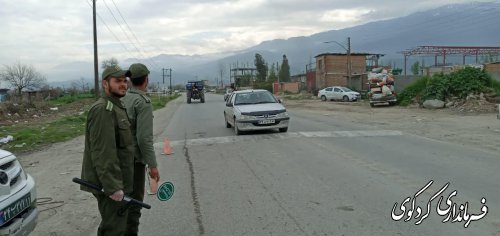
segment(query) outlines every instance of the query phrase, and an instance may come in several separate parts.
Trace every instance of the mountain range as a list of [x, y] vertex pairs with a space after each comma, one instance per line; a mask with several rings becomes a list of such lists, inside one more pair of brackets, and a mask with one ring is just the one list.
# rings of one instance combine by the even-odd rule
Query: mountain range
[[[281, 62], [284, 54], [288, 58], [292, 75], [304, 72], [308, 63], [315, 61], [314, 57], [319, 54], [329, 52], [346, 52], [347, 43], [347, 36], [351, 38], [351, 51], [357, 53], [376, 53], [385, 55], [381, 60], [381, 64], [388, 64], [401, 68], [403, 67], [403, 56], [400, 52], [407, 49], [425, 45], [448, 46], [500, 46], [500, 3], [483, 3], [452, 4], [431, 10], [415, 13], [408, 16], [373, 22], [349, 28], [327, 31], [307, 36], [295, 37], [287, 39], [278, 39], [267, 41], [241, 51], [213, 54], [187, 56], [183, 55], [170, 55], [162, 54], [145, 60], [152, 61], [157, 65], [169, 65], [164, 68], [171, 68], [173, 84], [179, 84], [194, 79], [205, 79], [215, 81], [215, 78], [220, 78], [220, 71], [223, 67], [223, 77], [226, 84], [229, 80], [229, 67], [237, 64], [252, 67], [256, 52], [261, 54], [270, 67], [271, 63]], [[92, 71], [92, 62], [73, 62], [55, 67], [49, 78], [67, 78], [69, 74], [73, 75], [81, 73], [80, 77], [93, 78]], [[163, 83], [161, 69], [152, 71], [151, 76], [153, 83]], [[409, 63], [425, 60], [426, 65], [434, 63], [434, 58], [410, 57]], [[125, 67], [138, 60], [131, 58], [121, 64]], [[323, 43], [328, 41], [334, 41], [337, 43]], [[453, 61], [453, 57], [449, 57], [447, 61]], [[456, 61], [462, 61], [457, 56]]]

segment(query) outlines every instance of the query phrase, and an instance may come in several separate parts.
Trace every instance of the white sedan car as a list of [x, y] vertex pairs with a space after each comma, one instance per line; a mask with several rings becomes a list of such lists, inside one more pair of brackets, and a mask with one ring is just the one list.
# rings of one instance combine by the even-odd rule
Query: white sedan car
[[361, 94], [357, 92], [353, 91], [345, 87], [335, 86], [333, 87], [328, 87], [323, 89], [318, 92], [318, 99], [319, 97], [322, 101], [333, 100], [341, 100], [345, 102], [352, 101], [357, 101], [361, 99]]
[[227, 128], [234, 127], [235, 133], [237, 136], [243, 131], [265, 130], [272, 129], [277, 129], [281, 132], [287, 132], [290, 118], [284, 106], [267, 90], [243, 90], [241, 91], [234, 91], [226, 101], [226, 107], [224, 111], [225, 122]]

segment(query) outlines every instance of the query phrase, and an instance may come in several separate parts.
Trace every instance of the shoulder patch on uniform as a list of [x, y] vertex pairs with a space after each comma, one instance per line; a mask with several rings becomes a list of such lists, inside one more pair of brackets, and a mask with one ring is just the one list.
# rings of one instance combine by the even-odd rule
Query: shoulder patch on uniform
[[141, 94], [141, 96], [145, 101], [146, 103], [150, 103], [151, 102], [150, 98], [149, 98], [145, 95]]
[[113, 103], [111, 101], [107, 101], [106, 110], [111, 111], [112, 111], [113, 107]]

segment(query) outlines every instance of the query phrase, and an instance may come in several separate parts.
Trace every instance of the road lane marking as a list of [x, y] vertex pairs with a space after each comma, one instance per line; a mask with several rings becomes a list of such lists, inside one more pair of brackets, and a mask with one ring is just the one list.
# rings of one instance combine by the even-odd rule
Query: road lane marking
[[[216, 137], [195, 139], [179, 140], [170, 141], [171, 146], [182, 146], [186, 144], [189, 146], [198, 145], [202, 145], [219, 144], [240, 142], [251, 141], [257, 141], [265, 139], [279, 139], [302, 138], [334, 138], [345, 137], [349, 138], [358, 137], [368, 137], [391, 136], [400, 136], [403, 134], [401, 131], [393, 130], [374, 130], [372, 131], [327, 131], [305, 132], [296, 132], [282, 133], [266, 134], [250, 135], [232, 136]], [[154, 148], [162, 148], [163, 142], [158, 142], [154, 144]]]

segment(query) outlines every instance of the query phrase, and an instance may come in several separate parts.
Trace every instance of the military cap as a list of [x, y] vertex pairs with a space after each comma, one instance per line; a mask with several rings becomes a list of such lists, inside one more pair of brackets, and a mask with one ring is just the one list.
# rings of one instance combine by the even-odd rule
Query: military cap
[[149, 74], [150, 72], [144, 64], [138, 63], [134, 63], [136, 64], [132, 64], [129, 68], [129, 70], [131, 74], [130, 78], [140, 78], [145, 76]]
[[130, 76], [130, 72], [127, 70], [123, 70], [117, 65], [113, 65], [115, 66], [109, 66], [103, 71], [102, 75], [102, 79], [104, 80], [108, 78], [110, 76], [117, 77], [115, 78]]

